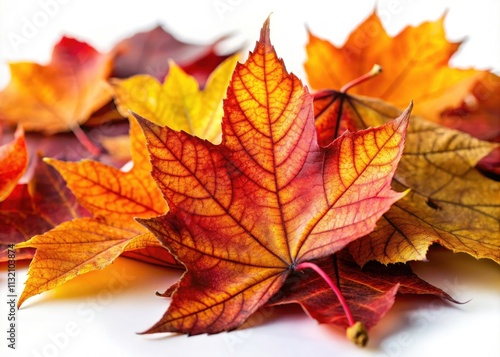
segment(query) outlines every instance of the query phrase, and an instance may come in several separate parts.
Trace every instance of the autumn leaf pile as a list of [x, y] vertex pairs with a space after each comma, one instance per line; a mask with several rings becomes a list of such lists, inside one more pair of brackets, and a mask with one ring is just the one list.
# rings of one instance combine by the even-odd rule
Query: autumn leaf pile
[[[6, 261], [6, 247], [15, 243], [18, 259], [32, 259], [19, 306], [30, 297], [56, 287], [81, 274], [104, 268], [121, 255], [185, 271], [180, 280], [163, 293], [169, 310], [145, 333], [174, 332], [189, 334], [215, 333], [236, 329], [260, 308], [271, 305], [298, 303], [318, 322], [333, 324], [351, 331], [357, 321], [369, 330], [390, 310], [398, 294], [434, 295], [455, 303], [452, 297], [416, 276], [406, 262], [424, 260], [431, 244], [500, 263], [500, 213], [499, 156], [500, 80], [488, 71], [451, 68], [447, 63], [460, 44], [446, 42], [442, 19], [407, 28], [393, 38], [387, 35], [375, 13], [356, 29], [340, 49], [309, 32], [305, 81], [288, 72], [271, 43], [269, 19], [265, 22], [254, 50], [240, 63], [237, 55], [217, 56], [214, 45], [202, 46], [181, 43], [159, 27], [124, 40], [106, 55], [75, 39], [63, 38], [55, 47], [49, 64], [11, 63], [11, 81], [0, 93], [0, 121], [5, 143], [0, 148], [0, 230], [1, 260]], [[360, 331], [351, 339], [363, 346], [366, 342]]]

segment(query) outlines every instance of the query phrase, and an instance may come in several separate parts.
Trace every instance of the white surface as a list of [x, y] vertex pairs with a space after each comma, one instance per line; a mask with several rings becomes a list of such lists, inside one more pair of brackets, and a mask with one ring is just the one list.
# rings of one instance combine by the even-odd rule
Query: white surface
[[[388, 356], [500, 356], [500, 267], [488, 261], [477, 261], [466, 256], [438, 253], [431, 254], [431, 263], [414, 264], [422, 276], [462, 301], [472, 299], [467, 305], [445, 306], [437, 299], [404, 299], [397, 302], [395, 307], [371, 332], [371, 341], [364, 351], [351, 345], [339, 329], [321, 325], [310, 319], [298, 308], [272, 309], [256, 315], [254, 327], [229, 333], [195, 337], [156, 335], [145, 336], [135, 334], [149, 327], [161, 317], [168, 305], [168, 300], [156, 297], [153, 292], [163, 290], [178, 279], [179, 273], [122, 258], [105, 270], [84, 275], [60, 288], [28, 300], [18, 314], [17, 351], [6, 349], [7, 316], [6, 267], [0, 272], [0, 344], [1, 356], [195, 356]], [[452, 62], [456, 66], [500, 69], [500, 1], [377, 1], [306, 1], [298, 2], [265, 0], [261, 1], [228, 0], [182, 1], [173, 2], [144, 0], [129, 3], [121, 1], [65, 1], [45, 17], [49, 20], [20, 45], [15, 47], [9, 39], [9, 32], [21, 35], [25, 19], [32, 20], [49, 0], [26, 1], [0, 0], [0, 87], [6, 84], [9, 76], [5, 61], [24, 60], [47, 61], [53, 45], [64, 33], [87, 41], [102, 51], [108, 51], [120, 38], [151, 28], [158, 23], [163, 24], [182, 40], [204, 43], [231, 32], [238, 36], [226, 46], [232, 47], [244, 40], [249, 50], [253, 48], [263, 22], [271, 11], [271, 38], [288, 69], [305, 80], [302, 64], [305, 58], [306, 33], [303, 25], [307, 24], [315, 34], [340, 45], [352, 29], [376, 7], [390, 32], [394, 35], [406, 25], [439, 18], [447, 7], [446, 27], [451, 40], [468, 39]], [[18, 267], [18, 294], [26, 278], [27, 266]], [[226, 12], [217, 11], [216, 7], [225, 5]]]
[[[204, 335], [191, 337], [165, 334], [149, 335], [137, 335], [161, 318], [168, 306], [168, 300], [154, 295], [155, 291], [162, 291], [178, 279], [181, 273], [122, 258], [104, 270], [84, 275], [52, 291], [29, 299], [18, 312], [17, 351], [7, 350], [4, 337], [1, 344], [2, 356], [44, 357], [53, 356], [83, 357], [90, 356], [249, 356], [351, 356], [355, 357], [480, 356], [500, 356], [500, 267], [489, 261], [478, 261], [465, 255], [438, 251], [431, 254], [431, 262], [414, 264], [421, 276], [448, 292], [461, 301], [470, 301], [463, 305], [449, 305], [436, 298], [398, 299], [394, 307], [370, 333], [370, 341], [366, 349], [357, 348], [345, 339], [343, 331], [337, 328], [319, 324], [294, 305], [260, 311], [251, 320], [252, 326], [242, 330], [208, 336]], [[18, 268], [18, 292], [25, 281], [27, 267]], [[2, 301], [0, 320], [1, 331], [7, 331], [5, 305]], [[6, 300], [6, 274], [2, 271], [0, 295]]]

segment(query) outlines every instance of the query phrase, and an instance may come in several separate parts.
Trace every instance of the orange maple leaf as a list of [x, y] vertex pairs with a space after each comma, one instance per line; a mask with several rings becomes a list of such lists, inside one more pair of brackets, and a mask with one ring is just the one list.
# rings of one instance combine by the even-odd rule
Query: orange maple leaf
[[420, 115], [429, 120], [440, 122], [440, 114], [443, 110], [458, 106], [471, 90], [475, 82], [487, 74], [486, 71], [452, 68], [447, 65], [450, 58], [459, 48], [460, 43], [451, 43], [446, 40], [443, 24], [444, 16], [434, 22], [426, 22], [417, 27], [407, 27], [393, 38], [388, 35], [377, 15], [373, 13], [352, 32], [344, 45], [339, 48], [327, 41], [309, 33], [309, 41], [306, 47], [308, 57], [305, 67], [310, 85], [316, 89], [340, 89], [352, 80], [366, 73], [376, 64], [382, 65], [383, 71], [381, 75], [351, 89], [351, 93], [380, 98], [403, 109], [411, 99], [415, 102], [414, 114]]
[[147, 140], [153, 166], [152, 173], [169, 205], [171, 212], [160, 217], [140, 220], [186, 267], [187, 271], [176, 287], [168, 311], [148, 332], [215, 333], [236, 328], [280, 289], [289, 274], [302, 263], [331, 254], [373, 229], [376, 221], [393, 203], [404, 195], [390, 190], [390, 181], [402, 152], [409, 111], [388, 125], [355, 133], [346, 133], [324, 150], [319, 147], [315, 133], [312, 97], [296, 76], [287, 73], [282, 60], [278, 59], [269, 39], [269, 18], [262, 28], [260, 40], [246, 62], [236, 66], [224, 105], [225, 113], [222, 125], [222, 144], [216, 145], [187, 134], [140, 119]]
[[71, 130], [78, 130], [77, 126], [86, 121], [93, 112], [101, 107], [111, 99], [111, 94], [104, 84], [111, 70], [110, 56], [101, 54], [87, 44], [64, 36], [54, 47], [50, 63], [46, 65], [28, 62], [11, 63], [10, 67], [12, 78], [9, 84], [0, 93], [0, 120], [11, 124], [21, 123], [26, 131], [42, 131], [49, 134]]
[[45, 159], [50, 164], [56, 168], [66, 181], [68, 186], [82, 205], [92, 213], [93, 218], [79, 218], [64, 222], [44, 234], [35, 236], [28, 241], [16, 245], [16, 248], [37, 248], [36, 253], [28, 272], [29, 278], [18, 302], [18, 307], [29, 297], [54, 288], [81, 274], [106, 267], [124, 252], [155, 247], [164, 252], [164, 263], [175, 264], [175, 260], [160, 245], [156, 238], [134, 220], [135, 217], [152, 217], [167, 211], [167, 206], [164, 200], [160, 198], [161, 194], [149, 173], [151, 167], [145, 145], [144, 135], [136, 122], [131, 121], [132, 154], [134, 166], [130, 171], [124, 172], [98, 162], [86, 160], [76, 163]]

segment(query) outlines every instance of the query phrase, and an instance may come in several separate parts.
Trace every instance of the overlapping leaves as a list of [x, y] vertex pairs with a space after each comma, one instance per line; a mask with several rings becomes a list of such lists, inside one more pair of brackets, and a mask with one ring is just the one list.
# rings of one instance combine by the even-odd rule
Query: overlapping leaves
[[129, 172], [123, 172], [115, 168], [90, 160], [74, 163], [51, 160], [46, 160], [63, 176], [71, 190], [79, 200], [80, 204], [92, 212], [93, 218], [82, 218], [66, 221], [44, 234], [35, 236], [26, 242], [18, 244], [17, 248], [31, 247], [37, 249], [28, 273], [29, 279], [17, 305], [20, 305], [29, 297], [51, 289], [81, 274], [94, 270], [103, 268], [114, 261], [124, 251], [144, 248], [156, 245], [156, 240], [134, 221], [134, 217], [147, 217], [161, 214], [167, 210], [166, 202], [157, 198], [159, 194], [158, 189], [149, 175], [147, 155], [140, 140], [144, 140], [142, 132], [132, 123], [131, 130], [133, 153], [135, 165]]
[[[500, 242], [496, 236], [499, 228], [500, 210], [500, 201], [497, 194], [500, 184], [483, 176], [474, 168], [477, 162], [495, 148], [494, 144], [476, 139], [467, 134], [440, 126], [413, 116], [408, 129], [406, 148], [393, 180], [393, 187], [398, 190], [411, 189], [409, 194], [394, 204], [378, 223], [375, 231], [351, 245], [351, 252], [359, 263], [364, 264], [370, 260], [377, 260], [386, 264], [414, 260], [423, 260], [430, 245], [436, 242], [455, 252], [465, 252], [479, 258], [489, 258], [500, 262]], [[316, 122], [320, 143], [326, 145], [333, 140], [339, 128], [361, 129], [385, 123], [400, 112], [397, 108], [375, 99], [354, 96], [334, 91], [324, 91], [316, 94], [315, 99]]]
[[[19, 305], [31, 296], [53, 288], [81, 274], [107, 266], [123, 253], [151, 262], [170, 266], [178, 264], [173, 258], [146, 229], [136, 222], [134, 218], [146, 218], [159, 215], [167, 211], [167, 204], [161, 197], [161, 193], [150, 174], [151, 169], [144, 135], [133, 117], [130, 122], [131, 152], [134, 165], [131, 170], [126, 172], [95, 161], [65, 162], [51, 159], [46, 161], [59, 171], [81, 204], [91, 212], [94, 217], [73, 220], [64, 222], [45, 234], [34, 237], [28, 241], [17, 245], [18, 248], [32, 247], [38, 250], [30, 267], [29, 274], [30, 278], [19, 301]], [[221, 108], [221, 96], [227, 85], [234, 61], [233, 59], [222, 65], [219, 71], [215, 72], [206, 89], [200, 93], [198, 88], [192, 88], [193, 78], [174, 69], [174, 75], [168, 77], [163, 90], [155, 92], [160, 86], [153, 77], [134, 77], [116, 85], [118, 101], [121, 107], [136, 110], [143, 114], [144, 107], [139, 106], [136, 98], [132, 95], [139, 89], [160, 100], [150, 105], [145, 113], [159, 113], [155, 120], [168, 122], [189, 129], [189, 125], [198, 126], [199, 122], [214, 116]], [[179, 110], [179, 102], [167, 100], [175, 93], [181, 103], [192, 101], [193, 96], [202, 95], [213, 100], [194, 115], [185, 115], [186, 110]], [[172, 81], [182, 87], [182, 83], [188, 83], [191, 91], [178, 93], [178, 87], [169, 85]], [[218, 139], [216, 124], [212, 124], [213, 129], [207, 131], [214, 139]], [[171, 114], [168, 118], [163, 113]], [[54, 261], [59, 262], [54, 266]]]
[[[270, 42], [268, 20], [253, 53], [233, 71], [237, 57], [229, 58], [208, 75], [226, 56], [215, 55], [214, 45], [198, 46], [182, 43], [159, 27], [124, 40], [108, 54], [101, 54], [86, 44], [65, 37], [55, 48], [49, 65], [23, 63], [11, 65], [13, 81], [0, 93], [0, 120], [10, 124], [23, 123], [26, 129], [52, 133], [71, 129], [81, 138], [80, 124], [98, 125], [120, 114], [130, 120], [132, 170], [120, 170], [97, 161], [66, 162], [50, 159], [39, 163], [28, 184], [17, 184], [27, 165], [27, 153], [21, 128], [13, 141], [1, 147], [0, 223], [3, 244], [18, 243], [17, 248], [37, 248], [19, 305], [32, 296], [55, 287], [80, 274], [107, 266], [123, 253], [151, 262], [187, 268], [181, 280], [167, 291], [173, 297], [168, 311], [148, 332], [214, 333], [239, 327], [256, 309], [267, 304], [300, 303], [316, 320], [341, 326], [349, 325], [336, 298], [321, 279], [295, 268], [301, 263], [313, 260], [338, 282], [356, 318], [370, 328], [392, 307], [396, 293], [430, 294], [453, 301], [449, 295], [417, 278], [405, 264], [386, 267], [367, 261], [376, 260], [386, 264], [424, 259], [429, 246], [436, 242], [451, 250], [500, 261], [498, 183], [486, 178], [475, 168], [479, 161], [498, 146], [412, 116], [408, 127], [409, 111], [398, 110], [414, 99], [416, 112], [436, 122], [470, 132], [481, 139], [498, 141], [498, 77], [485, 71], [453, 69], [446, 64], [459, 45], [445, 41], [443, 19], [407, 29], [390, 39], [374, 13], [338, 48], [310, 34], [306, 70], [313, 89], [340, 88], [378, 63], [384, 67], [384, 74], [348, 90], [381, 98], [391, 103], [331, 90], [320, 91], [312, 97], [297, 77], [288, 73]], [[494, 175], [499, 159], [492, 155], [480, 165]], [[107, 148], [124, 139], [105, 138]], [[104, 84], [111, 74], [125, 79], [111, 79], [111, 90]], [[113, 91], [117, 108], [109, 100]], [[55, 169], [65, 178], [66, 188]]]
[[[74, 196], [66, 186], [64, 181], [57, 171], [42, 161], [42, 156], [38, 156], [34, 164], [34, 172], [30, 181], [26, 184], [17, 184], [7, 198], [0, 203], [0, 261], [7, 261], [7, 255], [5, 249], [10, 245], [23, 242], [38, 234], [43, 234], [59, 224], [72, 219], [89, 216], [88, 211], [79, 204]], [[33, 249], [21, 249], [16, 252], [16, 259], [31, 259], [34, 253]]]
[[416, 103], [414, 114], [420, 115], [429, 120], [439, 121], [440, 113], [446, 109], [456, 107], [470, 92], [475, 82], [487, 75], [487, 71], [480, 71], [473, 69], [460, 69], [449, 67], [447, 64], [452, 55], [458, 50], [460, 43], [450, 43], [446, 39], [443, 23], [445, 17], [433, 22], [426, 22], [416, 27], [407, 27], [393, 38], [388, 35], [376, 13], [372, 14], [352, 32], [344, 45], [339, 48], [309, 32], [309, 41], [306, 47], [308, 57], [305, 67], [311, 87], [315, 89], [339, 89], [352, 80], [368, 72], [374, 64], [380, 64], [384, 70], [384, 74], [353, 88], [352, 93], [375, 97], [391, 103], [400, 108], [404, 108], [411, 99]]
[[[356, 321], [362, 321], [364, 326], [369, 329], [376, 325], [380, 320], [392, 307], [396, 298], [396, 294], [433, 295], [449, 301], [456, 302], [453, 298], [439, 289], [425, 282], [412, 272], [409, 266], [401, 264], [386, 267], [379, 263], [371, 262], [361, 269], [358, 264], [354, 262], [348, 253], [344, 250], [333, 256], [323, 258], [316, 263], [331, 277], [336, 281], [350, 307]], [[325, 281], [316, 274], [309, 274], [305, 272], [294, 272], [279, 292], [271, 298], [269, 305], [278, 305], [294, 303], [298, 303], [314, 318], [319, 322], [331, 324], [345, 328], [349, 326], [341, 305]]]
[[[308, 58], [304, 66], [311, 85], [315, 90], [339, 89], [352, 80], [365, 74], [376, 64], [381, 65], [384, 73], [350, 89], [351, 93], [379, 98], [401, 109], [405, 108], [408, 101], [413, 100], [416, 104], [413, 113], [426, 119], [446, 126], [464, 131], [482, 140], [498, 141], [499, 116], [498, 103], [500, 99], [500, 78], [491, 72], [472, 69], [452, 68], [448, 63], [453, 54], [459, 49], [461, 43], [450, 43], [446, 38], [444, 28], [444, 16], [436, 21], [424, 23], [416, 27], [406, 27], [396, 36], [390, 37], [385, 30], [378, 16], [374, 12], [351, 33], [343, 47], [337, 47], [327, 41], [309, 33], [309, 41], [306, 47]], [[498, 171], [500, 164], [500, 148], [479, 164], [482, 169], [499, 178]]]
[[169, 309], [163, 318], [147, 332], [215, 333], [236, 328], [281, 288], [287, 277], [297, 264], [332, 254], [354, 240], [372, 230], [377, 219], [402, 195], [390, 190], [390, 180], [402, 151], [409, 112], [405, 112], [399, 119], [380, 127], [355, 133], [346, 133], [324, 150], [318, 146], [314, 124], [312, 97], [295, 76], [287, 73], [282, 61], [278, 59], [269, 37], [269, 24], [268, 20], [261, 31], [261, 38], [245, 63], [236, 65], [224, 105], [225, 113], [222, 124], [222, 144], [215, 145], [184, 133], [140, 119], [147, 138], [153, 169], [152, 173], [169, 205], [171, 211], [163, 216], [141, 221], [188, 269], [174, 291]]

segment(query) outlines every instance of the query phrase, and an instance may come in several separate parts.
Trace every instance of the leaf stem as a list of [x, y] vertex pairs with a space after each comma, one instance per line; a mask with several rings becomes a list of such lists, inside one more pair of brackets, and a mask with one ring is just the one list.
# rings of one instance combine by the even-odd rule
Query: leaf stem
[[313, 263], [308, 262], [304, 262], [299, 264], [295, 267], [295, 270], [302, 270], [308, 268], [313, 269], [317, 274], [321, 276], [334, 292], [336, 295], [346, 315], [348, 322], [349, 326], [353, 326], [355, 322], [347, 303], [338, 287], [336, 286], [330, 278], [320, 267]]
[[375, 64], [371, 70], [367, 73], [349, 82], [343, 86], [340, 90], [340, 92], [345, 93], [351, 88], [362, 83], [363, 82], [381, 73], [382, 72], [382, 68], [379, 64]]
[[367, 332], [365, 328], [360, 321], [355, 322], [352, 314], [345, 299], [342, 294], [339, 288], [335, 284], [332, 280], [321, 268], [315, 264], [310, 262], [302, 262], [295, 266], [294, 270], [301, 270], [309, 268], [313, 270], [326, 282], [336, 295], [343, 309], [347, 319], [349, 326], [346, 331], [348, 339], [355, 343], [356, 345], [361, 346], [365, 346], [368, 340], [368, 336]]
[[82, 129], [77, 125], [73, 125], [71, 129], [78, 140], [91, 154], [92, 156], [96, 156], [100, 154], [102, 152], [101, 151], [97, 146], [93, 144], [89, 138]]

